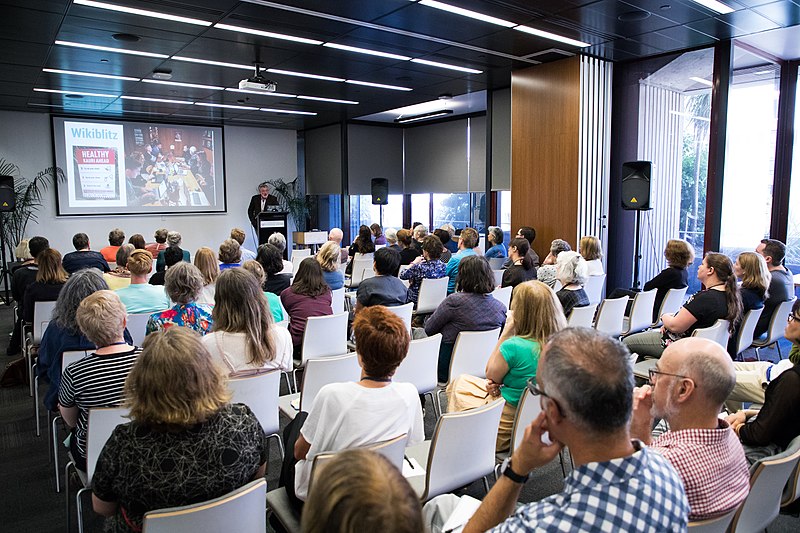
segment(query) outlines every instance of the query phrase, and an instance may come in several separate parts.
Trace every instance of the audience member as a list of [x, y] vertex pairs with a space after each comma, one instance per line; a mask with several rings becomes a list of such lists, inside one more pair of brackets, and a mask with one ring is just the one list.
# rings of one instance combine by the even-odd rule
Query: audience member
[[363, 308], [377, 305], [381, 305], [389, 307], [402, 305], [406, 303], [407, 291], [406, 287], [395, 275], [399, 266], [399, 253], [394, 250], [385, 247], [375, 251], [373, 266], [375, 276], [363, 280], [359, 285], [357, 291], [355, 313], [360, 312]]
[[[442, 243], [442, 254], [440, 259], [443, 263], [447, 264], [452, 256], [452, 253], [447, 245], [452, 244], [451, 240], [450, 235], [446, 230], [439, 228], [434, 230], [433, 234], [437, 236]], [[457, 250], [457, 243], [456, 248]]]
[[77, 325], [89, 341], [97, 347], [92, 354], [68, 366], [63, 373], [58, 395], [59, 411], [65, 423], [72, 429], [69, 447], [77, 468], [85, 472], [88, 417], [90, 408], [114, 407], [122, 403], [125, 381], [140, 352], [139, 348], [128, 344], [124, 338], [127, 311], [117, 295], [111, 290], [100, 290], [86, 297], [79, 305], [76, 314]]
[[[464, 533], [484, 532], [499, 525], [498, 531], [686, 531], [689, 507], [680, 478], [666, 459], [630, 438], [628, 427], [632, 409], [633, 380], [628, 351], [617, 341], [593, 329], [568, 328], [555, 334], [546, 345], [540, 358], [536, 377], [529, 382], [528, 388], [539, 397], [543, 411], [526, 430], [522, 441], [501, 468], [503, 474], [491, 490], [464, 529]], [[566, 445], [573, 458], [574, 468], [565, 480], [564, 491], [532, 503], [516, 506], [522, 487], [532, 471], [551, 462]], [[459, 500], [454, 495], [444, 495], [434, 499], [425, 506], [424, 513], [434, 521], [433, 531], [438, 531]]]
[[145, 249], [150, 252], [155, 259], [161, 251], [165, 250], [168, 246], [166, 243], [168, 234], [168, 230], [165, 228], [159, 228], [154, 233], [154, 242], [146, 244]]
[[373, 237], [373, 241], [374, 245], [387, 245], [387, 240], [383, 234], [381, 226], [376, 223], [370, 224], [370, 229]]
[[263, 268], [259, 262], [254, 260], [248, 260], [243, 263], [242, 268], [250, 273], [255, 277], [267, 300], [271, 314], [275, 323], [281, 322], [288, 319], [284, 312], [279, 296], [271, 291], [263, 291], [264, 283], [266, 279], [266, 275]]
[[213, 319], [213, 331], [203, 338], [203, 343], [214, 361], [226, 374], [237, 375], [252, 373], [253, 371], [278, 369], [286, 371], [292, 370], [292, 339], [287, 329], [274, 324], [266, 299], [257, 279], [249, 272], [241, 268], [233, 268], [225, 271], [219, 276], [212, 315]]
[[197, 299], [201, 295], [203, 288], [203, 277], [198, 268], [190, 263], [180, 262], [166, 270], [165, 283], [165, 292], [175, 305], [166, 311], [152, 314], [148, 320], [146, 328], [147, 334], [160, 330], [164, 330], [174, 326], [184, 326], [204, 335], [211, 331], [212, 321], [211, 310], [209, 306], [197, 303]]
[[597, 237], [591, 236], [583, 236], [579, 242], [579, 252], [586, 262], [588, 271], [588, 276], [600, 276], [605, 274], [604, 267], [602, 261], [603, 255], [601, 242]]
[[277, 248], [272, 244], [266, 243], [258, 247], [257, 260], [263, 268], [266, 275], [266, 280], [264, 283], [264, 290], [271, 292], [279, 296], [292, 282], [292, 274], [281, 273], [284, 267], [281, 254]]
[[412, 234], [413, 240], [411, 245], [418, 249], [421, 254], [422, 244], [422, 240], [428, 235], [428, 231], [427, 227], [423, 224], [417, 224], [413, 229]]
[[441, 226], [440, 228], [448, 233], [449, 239], [448, 241], [442, 240], [443, 244], [451, 253], [451, 254], [455, 254], [458, 250], [458, 243], [456, 238], [455, 240], [456, 231], [453, 225], [448, 223]]
[[339, 267], [341, 254], [340, 248], [335, 242], [329, 241], [321, 246], [315, 257], [322, 269], [324, 278], [331, 290], [336, 290], [344, 287], [344, 274]]
[[129, 314], [142, 314], [165, 310], [169, 307], [169, 301], [162, 287], [147, 284], [147, 277], [153, 267], [153, 258], [147, 250], [134, 250], [130, 255], [127, 262], [127, 267], [130, 273], [130, 285], [117, 290], [116, 293], [124, 305]]
[[[683, 483], [690, 507], [689, 519], [693, 521], [715, 518], [735, 509], [749, 493], [749, 471], [742, 447], [728, 423], [717, 416], [733, 387], [735, 380], [733, 366], [726, 352], [714, 341], [698, 338], [684, 338], [669, 345], [650, 373], [649, 385], [634, 389], [631, 436], [637, 438], [667, 459], [677, 471]], [[655, 419], [664, 419], [670, 429], [651, 442], [651, 430]]]
[[[441, 333], [442, 337], [438, 359], [438, 382], [447, 383], [454, 344], [459, 333], [463, 331], [484, 331], [502, 327], [506, 319], [506, 309], [503, 303], [493, 297], [491, 293], [494, 289], [493, 275], [485, 259], [474, 254], [464, 258], [460, 266], [456, 284], [457, 292], [445, 298], [426, 322], [424, 327], [425, 333], [429, 336]], [[462, 231], [462, 241], [464, 236]]]
[[282, 291], [280, 295], [281, 302], [290, 318], [289, 330], [293, 341], [295, 357], [299, 359], [306, 325], [308, 317], [333, 315], [331, 290], [325, 281], [320, 265], [314, 258], [308, 257], [301, 262], [297, 273], [290, 287]]
[[341, 252], [341, 263], [346, 263], [348, 259], [348, 253], [347, 248], [342, 246], [343, 233], [340, 228], [333, 228], [329, 231], [328, 240], [334, 242], [340, 246]]
[[214, 305], [215, 283], [220, 274], [220, 266], [216, 256], [211, 248], [205, 247], [201, 247], [195, 252], [194, 264], [199, 270], [203, 278], [203, 289], [201, 295], [196, 302], [210, 306]]
[[146, 245], [145, 238], [140, 234], [133, 234], [129, 239], [129, 244], [133, 245], [135, 249], [146, 249]]
[[557, 257], [562, 252], [571, 251], [570, 244], [561, 239], [556, 239], [551, 242], [549, 253], [543, 262], [542, 266], [538, 267], [537, 272], [537, 279], [545, 283], [552, 288], [555, 288], [557, 280]]
[[14, 256], [15, 260], [8, 264], [12, 274], [26, 263], [32, 261], [33, 257], [30, 252], [28, 239], [22, 239], [18, 244], [14, 251]]
[[365, 254], [371, 254], [375, 252], [375, 247], [371, 237], [372, 235], [370, 228], [365, 225], [361, 225], [359, 229], [359, 233], [358, 235], [349, 248], [349, 255], [350, 259], [345, 271], [348, 275], [352, 274], [353, 265], [356, 253]]
[[[167, 237], [167, 243], [168, 247], [174, 246], [181, 249], [182, 257], [181, 261], [190, 262], [190, 254], [188, 250], [184, 250], [180, 248], [182, 241], [182, 235], [176, 231], [169, 231]], [[161, 250], [156, 257], [156, 271], [161, 272], [166, 269], [165, 252], [167, 250]]]
[[264, 476], [268, 453], [262, 427], [250, 409], [242, 404], [229, 404], [230, 395], [224, 379], [198, 337], [184, 328], [176, 327], [147, 337], [144, 348], [126, 381], [125, 395], [130, 411], [131, 422], [117, 426], [106, 443], [98, 459], [92, 483], [94, 511], [107, 517], [105, 531], [141, 531], [144, 515], [147, 511], [202, 502], [227, 494], [250, 481]]
[[88, 236], [84, 233], [78, 233], [73, 236], [72, 241], [75, 251], [65, 254], [62, 261], [64, 269], [70, 274], [86, 268], [96, 268], [103, 272], [109, 272], [110, 268], [105, 258], [98, 252], [90, 250], [90, 244]]
[[240, 228], [233, 228], [230, 234], [230, 238], [236, 241], [240, 245], [241, 259], [242, 263], [249, 260], [255, 260], [256, 256], [255, 252], [245, 248], [244, 246], [246, 235], [244, 231]]
[[[179, 246], [170, 246], [158, 255], [164, 259], [165, 268], [168, 269], [183, 261], [184, 256], [184, 252]], [[164, 285], [165, 283], [166, 270], [154, 272], [149, 280], [149, 284], [154, 285]]]
[[579, 253], [572, 251], [563, 252], [558, 255], [556, 265], [557, 269], [556, 276], [558, 281], [562, 284], [562, 288], [557, 291], [556, 294], [563, 308], [564, 314], [568, 319], [574, 307], [584, 307], [590, 305], [588, 297], [583, 288], [588, 276], [586, 262]]
[[393, 228], [387, 228], [384, 233], [386, 240], [387, 247], [397, 250], [399, 252], [402, 250], [397, 242], [397, 230]]
[[490, 226], [488, 233], [488, 242], [491, 246], [486, 251], [484, 255], [487, 258], [506, 258], [508, 255], [506, 248], [503, 244], [504, 236], [501, 228], [494, 226]]
[[413, 246], [412, 231], [405, 229], [401, 229], [397, 231], [397, 237], [400, 250], [400, 265], [408, 265], [421, 255], [421, 250], [420, 250]]
[[409, 286], [407, 290], [406, 302], [412, 302], [416, 308], [420, 290], [423, 279], [438, 279], [447, 276], [446, 265], [440, 259], [444, 248], [440, 240], [434, 233], [425, 237], [423, 241], [422, 248], [423, 255], [416, 258], [405, 271], [400, 274], [400, 279], [409, 281]]
[[28, 251], [30, 258], [25, 260], [12, 274], [11, 287], [11, 293], [14, 300], [17, 304], [16, 319], [7, 350], [7, 356], [13, 356], [19, 354], [22, 348], [21, 331], [23, 319], [24, 295], [28, 287], [35, 282], [38, 272], [38, 267], [36, 263], [36, 259], [39, 254], [49, 247], [49, 242], [45, 237], [38, 236], [31, 238], [28, 242]]
[[130, 286], [130, 273], [127, 268], [127, 263], [131, 253], [136, 249], [133, 244], [122, 244], [117, 250], [115, 259], [116, 267], [111, 271], [104, 274], [104, 278], [109, 286], [109, 290], [115, 290]]
[[101, 254], [107, 262], [116, 262], [116, 253], [120, 246], [124, 243], [125, 235], [122, 229], [116, 228], [109, 232], [108, 239], [109, 245], [100, 250]]
[[785, 244], [775, 239], [763, 239], [756, 249], [757, 253], [761, 254], [765, 259], [771, 278], [768, 290], [768, 296], [764, 305], [764, 309], [755, 329], [756, 339], [766, 333], [775, 309], [783, 302], [790, 300], [794, 295], [793, 274], [783, 265], [786, 249]]
[[[766, 262], [760, 254], [753, 252], [741, 252], [733, 266], [734, 275], [740, 280], [739, 291], [742, 303], [742, 318], [751, 310], [762, 309], [768, 295], [767, 291], [771, 280]], [[740, 322], [731, 333], [727, 348], [731, 357], [735, 359], [738, 354], [736, 353], [740, 329], [744, 325]]]
[[220, 246], [218, 258], [220, 262], [219, 268], [221, 271], [227, 269], [241, 266], [241, 255], [239, 243], [233, 239], [230, 238], [223, 241]]
[[[472, 228], [466, 228], [461, 231], [458, 243], [458, 252], [451, 257], [447, 264], [447, 274], [450, 279], [448, 286], [448, 294], [452, 294], [456, 289], [456, 280], [459, 270], [459, 265], [462, 259], [470, 256], [477, 255], [474, 249], [478, 244], [479, 237], [476, 230]], [[494, 284], [492, 276], [492, 285]]]
[[523, 226], [517, 231], [516, 238], [524, 238], [528, 241], [529, 245], [529, 253], [534, 268], [538, 268], [540, 264], [540, 260], [538, 254], [534, 251], [533, 247], [533, 243], [536, 237], [536, 232], [534, 228], [529, 226]]
[[508, 256], [511, 263], [503, 272], [501, 284], [501, 287], [515, 287], [521, 283], [528, 281], [537, 279], [537, 272], [533, 265], [531, 257], [528, 253], [529, 249], [529, 244], [527, 240], [523, 238], [513, 238], [509, 244], [509, 252]]
[[285, 259], [287, 243], [286, 244], [286, 239], [282, 233], [274, 232], [268, 237], [268, 243], [276, 247], [280, 254], [283, 266], [282, 273], [289, 274], [293, 274], [293, 266], [292, 262]]
[[53, 248], [48, 248], [37, 254], [37, 269], [35, 281], [29, 285], [25, 291], [21, 307], [22, 318], [26, 322], [31, 324], [34, 320], [35, 302], [51, 302], [56, 301], [68, 277], [61, 263], [61, 254]]

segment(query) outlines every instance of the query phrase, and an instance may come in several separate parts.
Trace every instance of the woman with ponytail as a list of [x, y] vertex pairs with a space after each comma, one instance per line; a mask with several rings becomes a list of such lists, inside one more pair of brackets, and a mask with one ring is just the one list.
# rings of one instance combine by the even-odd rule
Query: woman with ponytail
[[626, 337], [623, 341], [632, 352], [645, 357], [660, 357], [665, 347], [676, 340], [690, 336], [697, 329], [710, 327], [719, 319], [729, 320], [729, 334], [734, 331], [742, 315], [742, 304], [732, 264], [729, 258], [722, 253], [708, 252], [698, 269], [697, 277], [706, 288], [693, 295], [675, 315], [664, 314], [661, 318], [663, 325], [659, 330], [651, 330]]
[[523, 238], [515, 238], [510, 241], [509, 246], [509, 257], [512, 263], [503, 273], [501, 286], [504, 287], [510, 286], [515, 287], [521, 283], [537, 279], [536, 269], [534, 267], [532, 258], [528, 253], [530, 247], [528, 241]]

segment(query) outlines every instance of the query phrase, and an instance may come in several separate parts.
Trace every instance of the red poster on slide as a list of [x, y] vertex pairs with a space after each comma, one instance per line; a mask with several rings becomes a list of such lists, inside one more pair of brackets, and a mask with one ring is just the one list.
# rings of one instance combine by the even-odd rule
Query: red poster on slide
[[119, 193], [117, 159], [117, 149], [112, 147], [84, 147], [74, 146], [74, 156], [76, 184], [76, 195], [79, 199], [94, 200], [116, 200], [120, 198]]

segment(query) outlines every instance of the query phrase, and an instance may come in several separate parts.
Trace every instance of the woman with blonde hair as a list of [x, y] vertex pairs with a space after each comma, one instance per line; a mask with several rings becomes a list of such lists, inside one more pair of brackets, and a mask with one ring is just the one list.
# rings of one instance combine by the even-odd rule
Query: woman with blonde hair
[[[287, 320], [279, 296], [272, 292], [268, 291], [264, 291], [274, 323], [278, 323]], [[262, 288], [266, 279], [266, 275], [262, 266], [257, 260], [248, 260], [243, 263], [242, 268], [252, 274]]]
[[25, 290], [21, 314], [25, 322], [31, 323], [34, 319], [35, 302], [56, 301], [67, 279], [68, 275], [62, 266], [62, 256], [58, 251], [52, 248], [48, 248], [37, 254], [36, 261], [38, 268], [35, 279]]
[[291, 370], [293, 348], [291, 336], [287, 329], [275, 325], [263, 292], [256, 278], [249, 272], [240, 268], [225, 270], [218, 278], [213, 311], [213, 331], [203, 338], [203, 343], [210, 353], [214, 361], [228, 374], [242, 373], [247, 371], [278, 368], [285, 371]]
[[198, 303], [209, 305], [214, 305], [215, 284], [220, 272], [219, 264], [213, 250], [208, 247], [202, 247], [197, 250], [194, 260], [194, 264], [200, 271], [203, 277], [204, 284], [201, 296], [198, 299]]
[[116, 251], [116, 266], [114, 270], [103, 274], [105, 280], [111, 290], [116, 290], [130, 286], [131, 274], [127, 267], [128, 260], [132, 252], [136, 249], [133, 244], [122, 244]]
[[[734, 275], [741, 280], [739, 289], [742, 305], [742, 316], [752, 309], [762, 309], [768, 296], [768, 291], [771, 278], [765, 259], [762, 255], [754, 252], [742, 252], [737, 258], [733, 266]], [[739, 324], [730, 336], [728, 344], [728, 352], [734, 359], [736, 356], [737, 341], [741, 324]]]
[[185, 328], [177, 327], [147, 336], [143, 348], [126, 381], [125, 392], [131, 422], [117, 426], [106, 443], [98, 459], [92, 483], [94, 510], [107, 518], [105, 530], [119, 532], [141, 531], [144, 514], [151, 510], [197, 503], [219, 497], [263, 476], [268, 455], [262, 428], [252, 411], [246, 405], [229, 403], [230, 397], [225, 380], [198, 336]]
[[315, 257], [322, 268], [324, 280], [332, 290], [341, 289], [344, 285], [344, 274], [339, 268], [340, 264], [341, 250], [340, 246], [336, 243], [332, 241], [327, 241], [319, 250]]
[[602, 245], [599, 239], [593, 236], [583, 236], [579, 242], [579, 252], [586, 262], [589, 276], [599, 276], [605, 274], [602, 262], [603, 253], [602, 252]]

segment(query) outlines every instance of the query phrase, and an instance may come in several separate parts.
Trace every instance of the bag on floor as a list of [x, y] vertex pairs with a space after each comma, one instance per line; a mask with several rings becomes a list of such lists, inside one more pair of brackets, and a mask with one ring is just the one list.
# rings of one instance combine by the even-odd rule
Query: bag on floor
[[27, 363], [25, 357], [20, 357], [9, 362], [5, 367], [0, 374], [0, 387], [12, 387], [27, 384], [29, 381], [27, 370]]

